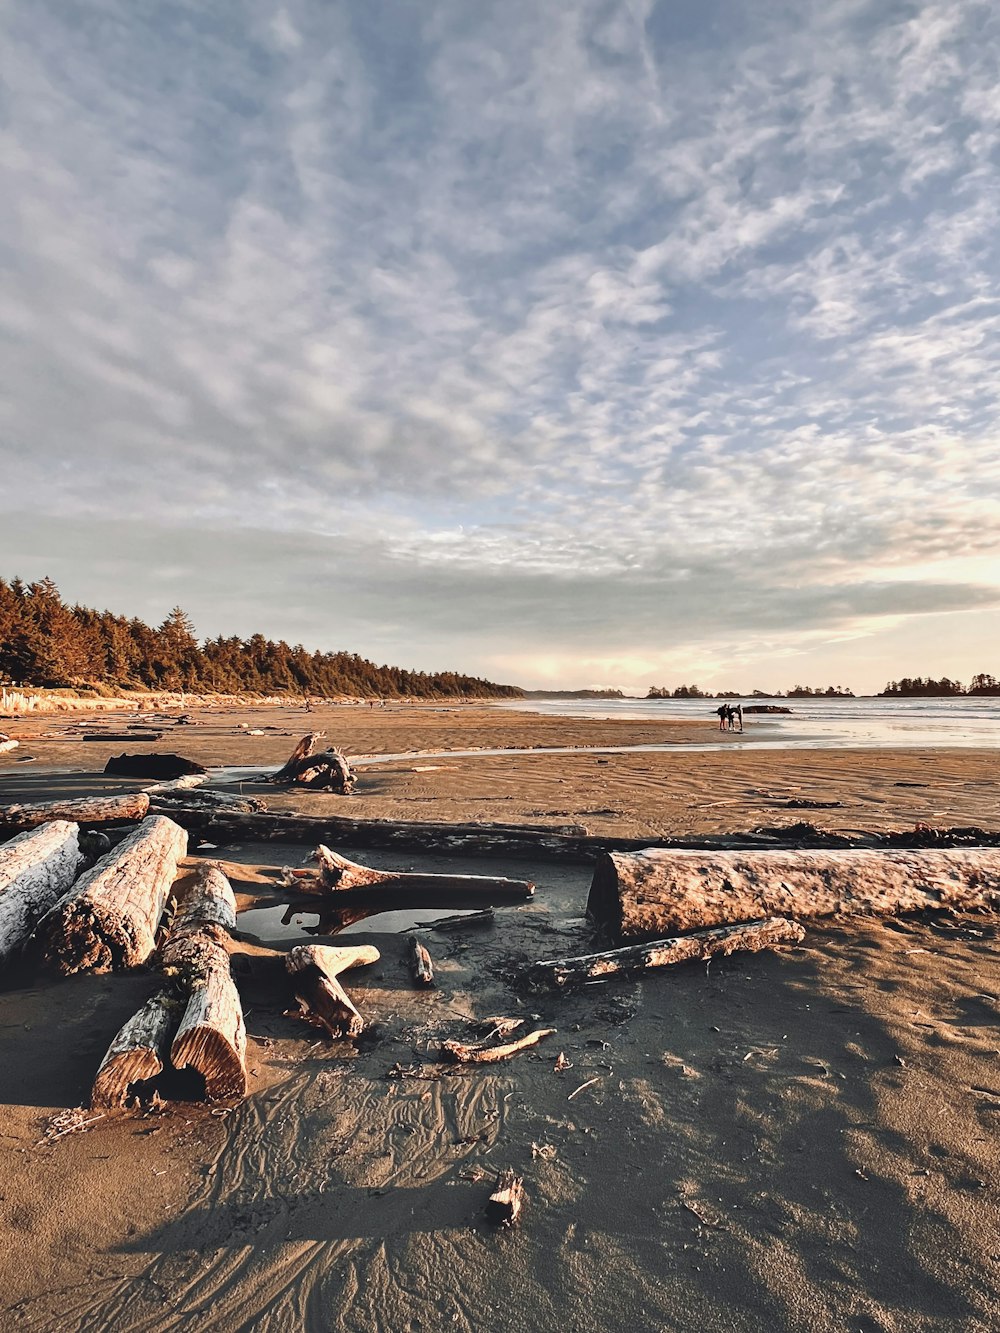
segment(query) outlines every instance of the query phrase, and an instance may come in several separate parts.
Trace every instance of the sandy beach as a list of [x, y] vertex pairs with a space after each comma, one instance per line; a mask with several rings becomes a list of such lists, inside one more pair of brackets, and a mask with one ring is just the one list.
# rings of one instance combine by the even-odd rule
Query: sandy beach
[[[1000, 1260], [995, 1133], [1000, 1106], [999, 978], [993, 917], [810, 925], [802, 948], [679, 968], [566, 996], [527, 993], [517, 978], [526, 962], [587, 951], [589, 867], [345, 851], [374, 866], [528, 876], [538, 887], [530, 905], [499, 908], [494, 926], [422, 935], [437, 965], [434, 989], [414, 991], [404, 964], [404, 938], [376, 918], [352, 928], [352, 942], [375, 942], [383, 957], [350, 986], [371, 1027], [358, 1042], [329, 1041], [291, 1015], [268, 975], [249, 966], [239, 975], [250, 1040], [251, 1095], [236, 1107], [173, 1103], [157, 1115], [111, 1114], [64, 1134], [66, 1108], [81, 1107], [110, 1037], [157, 985], [154, 973], [55, 980], [23, 970], [0, 989], [0, 1227], [0, 1327], [4, 1330], [429, 1330], [865, 1330], [987, 1330], [995, 1327]], [[159, 742], [81, 741], [72, 714], [2, 721], [19, 748], [0, 756], [0, 801], [134, 787], [98, 777], [110, 754], [153, 749], [235, 769], [278, 765], [307, 730], [362, 761], [353, 796], [268, 793], [270, 808], [390, 819], [580, 825], [593, 834], [636, 836], [730, 832], [807, 821], [825, 829], [876, 831], [926, 825], [997, 827], [996, 752], [987, 750], [741, 751], [713, 723], [556, 719], [477, 705], [188, 710], [191, 726], [164, 717]], [[492, 1069], [441, 1065], [437, 1045], [498, 1014], [558, 1030], [534, 1050]], [[274, 867], [302, 862], [306, 847], [217, 847], [236, 889], [251, 890]], [[518, 1227], [497, 1233], [482, 1217], [495, 1172], [508, 1166], [524, 1176], [528, 1199]], [[284, 928], [272, 913], [257, 938], [280, 947], [308, 938], [309, 915]], [[608, 748], [642, 744], [669, 748], [614, 755]], [[686, 749], [722, 739], [720, 751]]]

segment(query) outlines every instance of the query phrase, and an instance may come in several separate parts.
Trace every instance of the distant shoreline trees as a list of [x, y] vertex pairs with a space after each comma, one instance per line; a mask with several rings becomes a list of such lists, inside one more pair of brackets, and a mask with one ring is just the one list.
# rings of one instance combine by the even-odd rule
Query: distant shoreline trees
[[522, 689], [452, 672], [429, 673], [376, 664], [348, 652], [313, 652], [256, 634], [247, 639], [220, 636], [199, 644], [191, 620], [180, 607], [174, 607], [159, 628], [149, 627], [142, 620], [65, 604], [54, 582], [47, 578], [31, 584], [0, 579], [0, 681], [46, 687], [84, 687], [186, 691], [192, 693], [229, 693], [383, 697], [522, 698]]
[[905, 677], [898, 681], [890, 681], [878, 697], [953, 697], [1000, 696], [1000, 682], [993, 675], [986, 673], [979, 673], [973, 676], [968, 689], [958, 681], [944, 677], [939, 680], [919, 677], [913, 678]]
[[749, 692], [728, 691], [706, 692], [693, 685], [682, 685], [672, 690], [668, 687], [650, 686], [646, 698], [651, 699], [707, 699], [776, 698], [855, 698], [853, 692], [845, 686], [811, 687], [797, 685], [786, 692], [779, 691], [771, 692], [755, 689]]

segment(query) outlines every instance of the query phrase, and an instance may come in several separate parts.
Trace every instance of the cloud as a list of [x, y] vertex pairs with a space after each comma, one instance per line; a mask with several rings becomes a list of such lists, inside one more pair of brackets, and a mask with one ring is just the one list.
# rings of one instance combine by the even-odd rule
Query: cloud
[[[0, 148], [8, 277], [0, 301], [6, 387], [0, 401], [7, 569], [24, 568], [12, 536], [27, 516], [51, 538], [45, 569], [68, 568], [69, 533], [93, 533], [86, 562], [109, 601], [141, 595], [135, 579], [100, 576], [99, 534], [137, 519], [158, 553], [211, 532], [223, 576], [200, 586], [202, 629], [231, 624], [226, 581], [249, 580], [256, 627], [279, 634], [287, 621], [322, 643], [343, 627], [400, 660], [415, 642], [440, 665], [465, 666], [515, 640], [523, 662], [543, 639], [568, 672], [595, 660], [585, 640], [598, 633], [624, 663], [659, 653], [722, 661], [736, 640], [771, 646], [880, 631], [885, 616], [936, 632], [928, 616], [992, 606], [1000, 528], [997, 186], [990, 165], [1000, 131], [991, 55], [999, 20], [981, 0], [759, 6], [751, 26], [735, 0], [691, 12], [664, 3], [440, 4], [392, 9], [303, 1], [141, 9], [105, 0], [76, 12], [13, 2], [3, 17], [7, 108]], [[321, 561], [324, 607], [291, 619], [282, 586], [312, 586], [299, 552]], [[965, 558], [961, 576], [921, 575], [923, 564]]]

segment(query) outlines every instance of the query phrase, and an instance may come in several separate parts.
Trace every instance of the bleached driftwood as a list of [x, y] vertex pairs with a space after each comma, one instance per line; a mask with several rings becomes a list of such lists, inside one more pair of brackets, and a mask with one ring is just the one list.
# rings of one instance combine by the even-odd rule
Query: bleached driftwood
[[0, 733], [0, 753], [9, 752], [19, 747], [19, 742]]
[[84, 874], [41, 920], [38, 930], [43, 956], [56, 970], [67, 975], [82, 971], [104, 972], [135, 967], [147, 961], [154, 951], [156, 930], [181, 857], [186, 852], [187, 836], [184, 830], [163, 816], [150, 816]]
[[495, 1046], [462, 1043], [454, 1040], [448, 1040], [442, 1043], [442, 1055], [454, 1061], [464, 1063], [494, 1063], [510, 1058], [525, 1049], [532, 1047], [548, 1036], [555, 1034], [556, 1028], [537, 1030], [503, 1045]]
[[137, 1085], [149, 1082], [162, 1072], [166, 1064], [171, 1034], [177, 1025], [183, 1006], [169, 991], [163, 990], [151, 997], [146, 1003], [120, 1030], [113, 1040], [96, 1075], [92, 1089], [91, 1106], [97, 1108], [121, 1107], [139, 1090]]
[[339, 947], [315, 945], [299, 945], [287, 954], [286, 967], [292, 978], [295, 991], [305, 1013], [332, 1036], [358, 1036], [364, 1030], [364, 1019], [339, 982], [339, 976], [345, 971], [378, 961], [381, 953], [373, 946]]
[[493, 1191], [486, 1205], [486, 1215], [488, 1220], [500, 1226], [510, 1226], [516, 1221], [524, 1201], [524, 1192], [523, 1177], [517, 1176], [511, 1169], [505, 1169], [498, 1174]]
[[355, 780], [346, 757], [339, 751], [330, 748], [319, 753], [315, 751], [316, 742], [326, 733], [314, 732], [302, 737], [283, 766], [265, 780], [278, 784], [302, 786], [313, 789], [326, 789], [341, 794], [350, 794], [355, 784]]
[[415, 983], [426, 986], [433, 984], [434, 977], [432, 960], [428, 951], [415, 937], [411, 935], [407, 947], [407, 954], [411, 975]]
[[383, 871], [358, 864], [320, 844], [311, 858], [318, 866], [317, 870], [306, 868], [290, 872], [292, 884], [298, 892], [330, 896], [338, 901], [384, 900], [386, 896], [404, 896], [408, 903], [415, 905], [418, 898], [422, 907], [449, 906], [458, 900], [475, 902], [517, 901], [531, 898], [535, 892], [533, 882], [492, 876], [452, 875]]
[[20, 952], [38, 921], [72, 885], [83, 859], [79, 848], [79, 829], [76, 823], [61, 820], [51, 822], [21, 834], [0, 846], [0, 964]]
[[178, 910], [168, 939], [161, 949], [161, 966], [186, 999], [186, 1007], [170, 1049], [171, 1064], [179, 1070], [191, 1067], [203, 1077], [208, 1101], [238, 1097], [246, 1095], [246, 1032], [239, 995], [231, 974], [229, 957], [230, 933], [236, 926], [236, 901], [229, 881], [217, 865], [207, 862], [199, 867], [196, 881]]
[[526, 976], [532, 984], [564, 988], [643, 970], [655, 969], [691, 960], [703, 961], [715, 956], [725, 956], [738, 951], [753, 952], [801, 942], [806, 932], [800, 923], [779, 917], [772, 917], [765, 920], [698, 931], [691, 934], [577, 957], [537, 962], [526, 969]]
[[959, 850], [875, 851], [870, 850], [715, 852], [650, 850], [631, 854], [607, 853], [598, 860], [590, 892], [587, 912], [615, 938], [639, 941], [720, 925], [751, 921], [774, 915], [807, 918], [847, 914], [892, 915], [930, 909], [1000, 909], [1000, 851], [993, 849]]
[[149, 798], [145, 792], [136, 792], [110, 797], [96, 797], [16, 804], [0, 807], [0, 831], [25, 831], [55, 820], [70, 821], [85, 827], [124, 823], [141, 820], [148, 812]]

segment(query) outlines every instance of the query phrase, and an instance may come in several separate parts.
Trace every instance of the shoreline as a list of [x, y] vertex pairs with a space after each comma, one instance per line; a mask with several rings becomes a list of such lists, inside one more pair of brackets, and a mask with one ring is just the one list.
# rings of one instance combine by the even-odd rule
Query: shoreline
[[[460, 1333], [511, 1333], [526, 1322], [540, 1333], [628, 1333], [638, 1327], [834, 1333], [847, 1326], [898, 1333], [956, 1327], [986, 1333], [994, 1313], [998, 997], [997, 925], [989, 916], [814, 923], [801, 948], [686, 966], [564, 995], [525, 995], [515, 979], [529, 962], [588, 951], [588, 866], [342, 849], [376, 868], [507, 875], [537, 882], [532, 902], [500, 909], [486, 929], [420, 933], [435, 961], [436, 986], [417, 992], [409, 985], [403, 936], [378, 917], [351, 928], [350, 943], [374, 943], [383, 957], [349, 986], [371, 1029], [359, 1041], [329, 1041], [288, 1013], [288, 1000], [252, 968], [239, 977], [249, 1036], [250, 1095], [236, 1107], [177, 1102], [147, 1116], [116, 1112], [61, 1135], [68, 1107], [81, 1106], [110, 1037], [159, 984], [155, 971], [54, 980], [30, 969], [0, 984], [0, 1096], [6, 1152], [0, 1154], [0, 1325], [42, 1333], [166, 1333], [188, 1326], [216, 1332], [457, 1328]], [[164, 714], [158, 742], [83, 742], [65, 716], [18, 720], [22, 748], [0, 756], [0, 801], [40, 799], [137, 786], [100, 775], [107, 758], [124, 750], [180, 753], [207, 763], [277, 768], [305, 730], [326, 728], [328, 742], [384, 759], [361, 767], [349, 798], [241, 784], [277, 810], [389, 819], [583, 825], [596, 834], [700, 834], [807, 820], [818, 827], [882, 829], [924, 823], [997, 827], [995, 752], [975, 749], [843, 750], [700, 748], [715, 722], [565, 719], [472, 705], [191, 710], [191, 726]], [[504, 1065], [460, 1069], [438, 1062], [440, 1040], [468, 1034], [470, 1022], [509, 1013], [558, 1030], [543, 1046]], [[207, 850], [246, 891], [304, 859], [304, 846], [238, 844]], [[518, 1229], [496, 1234], [482, 1219], [494, 1172], [507, 1166], [525, 1177], [529, 1201]], [[313, 913], [279, 931], [267, 915], [253, 922], [279, 950], [312, 939]], [[596, 742], [622, 739], [670, 748], [602, 753]], [[577, 748], [554, 754], [544, 744], [570, 736]]]

